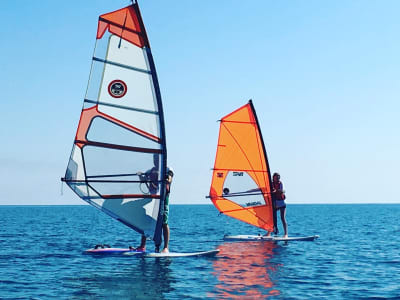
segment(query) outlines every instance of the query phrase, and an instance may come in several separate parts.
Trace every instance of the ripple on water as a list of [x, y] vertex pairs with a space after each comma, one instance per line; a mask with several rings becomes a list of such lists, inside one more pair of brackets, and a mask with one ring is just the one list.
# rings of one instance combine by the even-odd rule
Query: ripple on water
[[[142, 259], [130, 257], [95, 257], [81, 253], [99, 242], [121, 247], [138, 244], [141, 236], [89, 206], [55, 207], [0, 207], [0, 243], [3, 250], [0, 256], [0, 297], [7, 299], [29, 298], [34, 299], [108, 299], [112, 298], [141, 299], [202, 299], [206, 297], [221, 299], [264, 299], [269, 297], [281, 299], [302, 299], [395, 298], [400, 295], [400, 255], [398, 248], [400, 241], [398, 218], [400, 214], [400, 205], [288, 205], [289, 232], [293, 235], [305, 235], [318, 234], [322, 237], [314, 242], [281, 243], [259, 242], [223, 242], [222, 237], [226, 234], [259, 234], [259, 230], [225, 216], [220, 216], [212, 206], [172, 206], [170, 215], [171, 229], [171, 249], [182, 252], [206, 250], [218, 247], [221, 251], [216, 258]], [[151, 250], [153, 246], [150, 241], [148, 246]]]

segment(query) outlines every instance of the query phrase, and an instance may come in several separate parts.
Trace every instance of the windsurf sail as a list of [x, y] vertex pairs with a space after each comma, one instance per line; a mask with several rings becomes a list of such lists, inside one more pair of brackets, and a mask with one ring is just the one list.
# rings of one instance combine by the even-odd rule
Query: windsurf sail
[[247, 104], [227, 115], [220, 120], [220, 128], [216, 155], [209, 196], [216, 207], [220, 212], [231, 217], [271, 232], [276, 230], [276, 216], [271, 196], [271, 176], [264, 144], [254, 107], [251, 100]]
[[80, 119], [65, 176], [62, 180], [82, 199], [138, 232], [154, 239], [156, 245], [161, 243], [162, 211], [165, 194], [165, 180], [167, 155], [163, 112], [160, 91], [153, 59], [149, 43], [137, 3], [130, 6], [99, 16], [96, 42], [88, 84]]

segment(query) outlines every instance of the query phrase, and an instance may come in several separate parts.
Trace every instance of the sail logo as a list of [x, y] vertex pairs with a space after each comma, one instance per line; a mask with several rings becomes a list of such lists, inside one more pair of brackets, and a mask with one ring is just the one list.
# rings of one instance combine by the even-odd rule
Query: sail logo
[[246, 203], [246, 206], [256, 206], [261, 205], [263, 204], [259, 201], [253, 201], [255, 202], [250, 202]]
[[111, 96], [115, 98], [119, 98], [124, 97], [127, 91], [127, 86], [125, 82], [121, 80], [113, 80], [108, 86], [108, 91]]
[[243, 172], [233, 172], [233, 176], [243, 176]]

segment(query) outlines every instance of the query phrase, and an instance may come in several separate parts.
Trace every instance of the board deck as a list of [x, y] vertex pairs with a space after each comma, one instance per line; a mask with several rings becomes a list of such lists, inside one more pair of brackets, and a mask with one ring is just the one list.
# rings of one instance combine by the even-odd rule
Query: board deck
[[299, 237], [288, 237], [286, 238], [278, 236], [272, 236], [252, 235], [234, 235], [230, 236], [226, 235], [225, 237], [224, 235], [224, 240], [231, 241], [313, 241], [319, 237], [318, 235]]
[[127, 248], [99, 248], [97, 249], [93, 248], [85, 251], [86, 254], [103, 255], [124, 255], [129, 256], [152, 257], [184, 257], [207, 256], [214, 256], [221, 250], [215, 249], [207, 251], [195, 252], [179, 252], [159, 253], [155, 253], [143, 251], [138, 251]]
[[110, 247], [112, 248], [94, 248], [86, 250], [85, 249], [85, 253], [89, 254], [110, 255], [115, 255], [127, 253], [138, 254], [142, 254], [146, 252], [142, 251], [137, 251], [133, 249], [125, 248], [114, 248]]
[[[214, 256], [219, 253], [220, 250], [218, 249], [214, 249], [214, 250], [198, 252], [187, 252], [181, 253], [177, 252], [163, 253], [147, 253], [143, 255], [146, 257], [186, 257], [205, 256]], [[131, 255], [128, 253], [126, 253], [126, 255]]]

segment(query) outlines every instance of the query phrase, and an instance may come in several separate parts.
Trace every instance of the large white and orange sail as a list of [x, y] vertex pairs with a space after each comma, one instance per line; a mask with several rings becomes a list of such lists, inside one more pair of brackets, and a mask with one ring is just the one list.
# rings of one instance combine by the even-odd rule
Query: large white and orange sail
[[149, 43], [137, 3], [116, 11], [104, 14], [99, 17], [96, 43], [86, 95], [70, 158], [64, 180], [79, 197], [138, 232], [154, 239], [157, 245], [161, 242], [162, 212], [165, 194], [165, 184], [164, 180], [166, 172], [166, 144], [163, 112], [159, 85]]
[[271, 196], [271, 176], [264, 144], [254, 107], [251, 100], [247, 104], [227, 115], [220, 120], [220, 128], [216, 155], [209, 196], [216, 207], [221, 213], [265, 230], [271, 232], [276, 230], [276, 217]]

